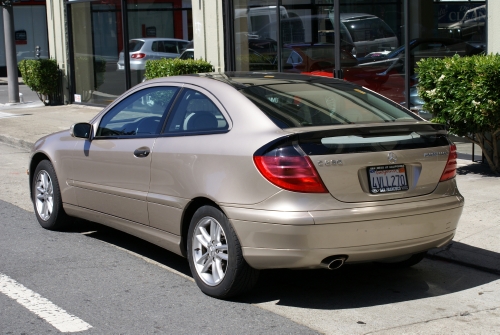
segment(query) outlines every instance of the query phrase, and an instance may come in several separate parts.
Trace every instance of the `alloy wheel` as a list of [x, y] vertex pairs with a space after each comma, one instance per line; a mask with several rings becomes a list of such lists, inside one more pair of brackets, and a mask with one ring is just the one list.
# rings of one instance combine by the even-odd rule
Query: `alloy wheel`
[[195, 228], [192, 240], [192, 255], [194, 264], [198, 275], [204, 283], [210, 286], [217, 286], [224, 278], [228, 264], [228, 247], [225, 233], [222, 227], [218, 221], [212, 217], [203, 217], [197, 224]]
[[35, 199], [37, 212], [39, 216], [42, 220], [47, 221], [50, 217], [53, 211], [54, 203], [54, 197], [52, 180], [46, 170], [41, 170], [36, 178], [35, 193]]

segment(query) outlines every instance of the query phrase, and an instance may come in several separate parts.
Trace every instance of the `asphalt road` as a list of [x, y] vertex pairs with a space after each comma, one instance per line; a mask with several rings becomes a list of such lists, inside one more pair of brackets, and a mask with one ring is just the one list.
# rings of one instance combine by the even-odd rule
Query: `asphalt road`
[[[251, 293], [235, 301], [221, 301], [202, 295], [192, 280], [186, 260], [149, 243], [107, 227], [84, 221], [75, 221], [70, 230], [65, 232], [53, 232], [42, 229], [35, 219], [28, 196], [26, 170], [28, 155], [26, 151], [0, 144], [0, 173], [3, 177], [0, 181], [0, 334], [42, 334], [60, 332], [48, 320], [60, 319], [40, 316], [31, 310], [44, 312], [50, 309], [47, 301], [69, 315], [74, 323], [92, 326], [80, 334], [168, 334], [172, 333], [207, 334], [305, 334], [317, 332], [331, 334], [445, 334], [495, 334], [500, 328], [500, 276], [433, 259], [426, 259], [412, 269], [392, 270], [372, 264], [348, 265], [336, 271], [319, 270], [309, 271], [276, 270], [262, 272], [258, 285]], [[24, 291], [24, 298], [14, 299], [23, 293], [13, 293], [17, 287]]]
[[[282, 317], [246, 303], [222, 301], [210, 298], [201, 293], [189, 277], [189, 270], [184, 259], [162, 250], [154, 246], [111, 229], [86, 223], [75, 224], [71, 230], [63, 233], [47, 231], [37, 226], [33, 214], [1, 201], [0, 205], [1, 229], [0, 246], [0, 273], [6, 275], [92, 326], [85, 334], [136, 334], [195, 333], [235, 334], [254, 333], [306, 334], [314, 332]], [[3, 334], [39, 334], [53, 332], [54, 328], [46, 321], [29, 312], [15, 301], [0, 294], [0, 322]], [[188, 275], [183, 277], [164, 269], [161, 265], [168, 266]], [[143, 257], [157, 259], [159, 265], [146, 261]]]

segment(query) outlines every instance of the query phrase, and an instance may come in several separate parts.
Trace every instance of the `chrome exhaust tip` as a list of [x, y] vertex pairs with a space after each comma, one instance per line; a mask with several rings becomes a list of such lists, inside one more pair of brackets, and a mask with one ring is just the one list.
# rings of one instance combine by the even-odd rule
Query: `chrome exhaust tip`
[[343, 266], [348, 256], [344, 255], [338, 255], [336, 256], [330, 256], [324, 259], [323, 260], [320, 264], [320, 266], [329, 270], [334, 270], [338, 269], [342, 266]]

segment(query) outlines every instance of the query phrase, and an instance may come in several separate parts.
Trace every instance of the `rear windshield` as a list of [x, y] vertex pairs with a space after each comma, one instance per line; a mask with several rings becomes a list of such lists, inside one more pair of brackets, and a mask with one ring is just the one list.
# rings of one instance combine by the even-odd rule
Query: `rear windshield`
[[136, 40], [133, 40], [129, 41], [129, 52], [135, 52], [140, 50], [144, 43], [143, 41]]
[[360, 87], [349, 85], [341, 85], [335, 84], [331, 86], [323, 83], [313, 83], [302, 82], [298, 83], [276, 84], [248, 87], [240, 91], [264, 112], [278, 127], [283, 128], [333, 125], [379, 123], [385, 123], [399, 121], [414, 121], [420, 119], [395, 103], [391, 103]]

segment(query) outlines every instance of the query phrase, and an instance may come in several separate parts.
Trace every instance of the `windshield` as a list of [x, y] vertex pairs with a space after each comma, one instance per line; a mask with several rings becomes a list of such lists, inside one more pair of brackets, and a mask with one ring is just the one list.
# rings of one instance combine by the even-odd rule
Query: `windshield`
[[137, 40], [130, 40], [129, 43], [129, 52], [134, 52], [139, 51], [144, 43], [143, 41]]
[[350, 85], [340, 85], [336, 84], [331, 86], [323, 83], [313, 83], [301, 82], [299, 83], [276, 84], [248, 87], [240, 91], [264, 112], [275, 124], [281, 128], [352, 124], [381, 123], [400, 121], [414, 121], [420, 119], [400, 106], [389, 102], [363, 88]]
[[393, 37], [395, 36], [394, 32], [391, 29], [384, 21], [377, 17], [364, 17], [360, 18], [355, 18], [347, 20], [343, 20], [343, 22], [349, 31], [352, 36], [353, 42], [357, 42], [384, 38]]

